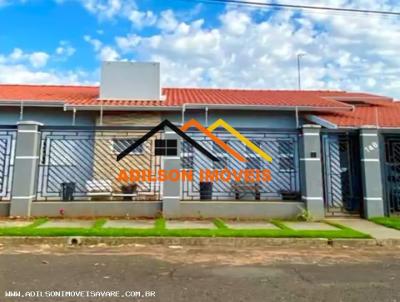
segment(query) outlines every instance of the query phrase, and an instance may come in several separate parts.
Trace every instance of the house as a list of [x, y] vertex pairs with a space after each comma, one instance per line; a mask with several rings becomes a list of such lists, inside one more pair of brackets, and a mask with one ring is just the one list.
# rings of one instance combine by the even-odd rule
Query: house
[[[243, 90], [233, 89], [181, 88], [160, 88], [160, 74], [159, 63], [104, 62], [99, 86], [13, 85], [0, 84], [0, 216], [89, 216], [155, 216], [161, 213], [168, 217], [206, 217], [281, 218], [294, 217], [305, 207], [316, 217], [353, 215], [367, 217], [389, 215], [400, 211], [400, 105], [391, 98], [367, 93], [336, 91]], [[175, 133], [166, 129], [155, 134], [118, 162], [116, 157], [165, 120], [170, 122], [219, 160], [213, 160]], [[135, 182], [135, 186], [117, 181], [121, 169], [145, 172], [149, 181]], [[195, 171], [191, 179], [160, 181], [155, 175], [170, 169]], [[237, 178], [238, 171], [269, 171], [271, 179], [246, 182]], [[203, 177], [207, 171], [231, 171], [228, 181], [211, 181]]]

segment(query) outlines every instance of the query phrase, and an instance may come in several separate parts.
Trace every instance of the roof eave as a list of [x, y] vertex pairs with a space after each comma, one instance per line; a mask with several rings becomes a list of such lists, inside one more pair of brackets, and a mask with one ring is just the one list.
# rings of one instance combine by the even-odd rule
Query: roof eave
[[103, 105], [105, 106], [97, 105], [79, 105], [67, 104], [66, 107], [67, 109], [71, 108], [75, 108], [77, 110], [96, 110], [112, 111], [116, 110], [121, 111], [128, 111], [132, 110], [141, 111], [180, 111], [186, 109], [202, 109], [209, 108], [207, 109], [242, 110], [261, 110], [284, 111], [315, 111], [322, 112], [351, 111], [353, 107], [330, 107], [308, 106], [280, 106], [258, 105], [235, 105], [213, 104], [184, 104], [181, 106], [113, 106]]
[[0, 99], [0, 106], [8, 106], [13, 107], [11, 106], [16, 106], [21, 107], [19, 106], [28, 107], [64, 107], [65, 103], [65, 101], [57, 100], [45, 100], [47, 101], [39, 100], [16, 100], [4, 99]]
[[130, 105], [118, 106], [100, 105], [79, 105], [69, 104], [64, 101], [58, 100], [48, 100], [44, 101], [32, 100], [20, 100], [0, 99], [0, 106], [49, 107], [64, 107], [65, 109], [88, 110], [99, 111], [97, 110], [110, 111], [133, 111], [131, 110], [140, 111], [181, 111], [184, 109], [202, 109], [209, 108], [207, 109], [249, 110], [261, 110], [284, 111], [304, 111], [325, 112], [348, 111], [352, 111], [352, 106], [342, 106], [338, 107], [334, 106], [288, 106], [266, 105], [253, 105], [231, 104], [209, 104], [205, 103], [201, 104], [197, 103], [186, 103], [182, 105], [166, 106], [167, 105], [161, 106], [154, 105], [148, 106], [138, 106]]

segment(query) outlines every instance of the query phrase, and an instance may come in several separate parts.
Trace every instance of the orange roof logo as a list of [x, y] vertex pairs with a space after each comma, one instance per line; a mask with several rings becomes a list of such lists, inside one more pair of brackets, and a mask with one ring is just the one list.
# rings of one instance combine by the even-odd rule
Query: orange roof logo
[[196, 128], [208, 137], [229, 154], [241, 162], [247, 162], [246, 158], [242, 156], [242, 155], [225, 143], [222, 140], [212, 133], [215, 129], [219, 128], [223, 128], [229, 132], [250, 149], [261, 157], [268, 162], [272, 162], [272, 157], [258, 147], [242, 134], [222, 119], [217, 120], [217, 121], [207, 128], [203, 127], [196, 119], [191, 119], [182, 126], [181, 129], [184, 132], [191, 128]]

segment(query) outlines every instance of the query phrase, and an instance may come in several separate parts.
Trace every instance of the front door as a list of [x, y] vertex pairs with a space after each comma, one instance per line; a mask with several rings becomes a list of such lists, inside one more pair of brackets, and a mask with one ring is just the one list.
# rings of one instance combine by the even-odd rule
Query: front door
[[362, 199], [359, 142], [357, 133], [327, 133], [322, 136], [324, 187], [324, 194], [325, 206], [327, 215], [348, 215], [352, 214], [359, 215], [361, 211]]
[[396, 214], [400, 213], [400, 137], [396, 136], [385, 137], [385, 165], [384, 163], [385, 171], [385, 193], [386, 207], [387, 211], [391, 214]]

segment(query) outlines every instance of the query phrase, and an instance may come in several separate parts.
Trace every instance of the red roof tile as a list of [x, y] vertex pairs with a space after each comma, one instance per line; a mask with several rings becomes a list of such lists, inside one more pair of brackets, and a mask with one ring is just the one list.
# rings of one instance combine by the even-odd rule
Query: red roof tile
[[[141, 100], [108, 100], [98, 101], [99, 87], [95, 86], [65, 86], [43, 85], [5, 85], [0, 85], [0, 102], [10, 101], [39, 102], [61, 102], [66, 105], [75, 106], [97, 106], [101, 103], [105, 106], [125, 106], [133, 108], [139, 106], [180, 107], [185, 104], [249, 106], [304, 107], [312, 107], [319, 109], [331, 110], [336, 108], [345, 110], [338, 112], [322, 112], [316, 113], [319, 117], [339, 126], [346, 127], [355, 127], [363, 125], [378, 125], [382, 127], [400, 127], [400, 102], [393, 102], [388, 98], [365, 93], [356, 93], [341, 91], [306, 91], [272, 90], [249, 90], [227, 89], [187, 88], [163, 88], [164, 100], [145, 101]], [[352, 111], [347, 111], [353, 107], [343, 101], [347, 99], [368, 101], [371, 105], [370, 107], [357, 107]]]
[[[371, 96], [367, 94], [353, 94], [341, 91], [298, 91], [276, 90], [246, 90], [224, 89], [182, 88], [163, 88], [163, 94], [167, 98], [163, 101], [155, 100], [154, 101], [116, 100], [104, 100], [102, 105], [109, 106], [181, 106], [185, 104], [229, 105], [246, 105], [290, 107], [299, 106], [325, 108], [332, 108], [336, 107], [345, 108], [348, 106], [335, 100], [330, 97], [342, 97], [351, 95], [360, 96]], [[99, 88], [94, 86], [55, 86], [33, 85], [0, 85], [0, 101], [10, 101], [14, 100], [19, 101], [41, 101], [45, 102], [56, 101], [62, 101], [69, 105], [82, 106], [99, 105]]]
[[400, 127], [400, 102], [393, 102], [381, 100], [372, 100], [367, 102], [371, 105], [369, 106], [362, 106], [360, 107], [356, 106], [353, 111], [345, 112], [319, 113], [317, 116], [340, 127], [358, 127], [364, 125], [372, 125], [380, 127]]

